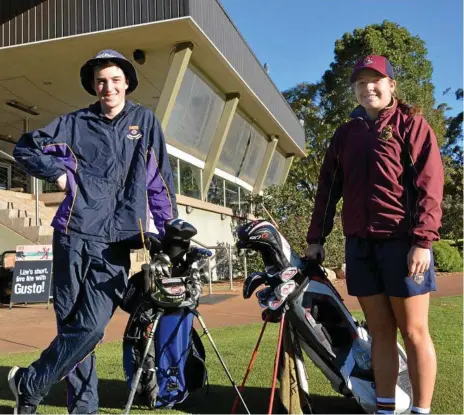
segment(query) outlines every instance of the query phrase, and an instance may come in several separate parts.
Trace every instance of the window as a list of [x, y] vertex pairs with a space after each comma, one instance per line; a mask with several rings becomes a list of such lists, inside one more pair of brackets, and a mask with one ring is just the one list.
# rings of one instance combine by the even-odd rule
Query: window
[[285, 157], [280, 153], [276, 150], [271, 161], [270, 165], [264, 184], [265, 188], [276, 184], [280, 184], [281, 174], [282, 176], [283, 169], [285, 162]]
[[170, 166], [172, 171], [174, 184], [175, 188], [175, 193], [178, 194], [180, 193], [179, 190], [180, 185], [178, 163], [178, 159], [170, 155], [169, 154], [169, 158]]
[[207, 194], [207, 201], [211, 203], [223, 206], [225, 205], [224, 201], [225, 199], [224, 184], [225, 180], [215, 175], [212, 180]]
[[180, 194], [183, 195], [194, 198], [201, 199], [201, 182], [202, 172], [199, 168], [187, 163], [182, 160], [179, 160], [180, 182]]
[[239, 207], [240, 197], [240, 193], [239, 195], [240, 190], [239, 186], [235, 184], [228, 181], [225, 181], [225, 203], [226, 207], [233, 209], [238, 209]]
[[234, 176], [237, 176], [240, 170], [249, 141], [251, 138], [251, 126], [243, 117], [236, 113], [233, 119], [219, 159], [217, 167]]
[[217, 125], [225, 104], [224, 100], [205, 82], [188, 67], [181, 86], [170, 118], [166, 130], [166, 138], [169, 143], [204, 161], [208, 153]]
[[247, 148], [246, 152], [238, 177], [248, 183], [252, 185], [254, 184], [260, 167], [262, 162], [267, 145], [267, 141], [265, 137], [258, 132], [254, 127], [251, 127], [251, 138]]

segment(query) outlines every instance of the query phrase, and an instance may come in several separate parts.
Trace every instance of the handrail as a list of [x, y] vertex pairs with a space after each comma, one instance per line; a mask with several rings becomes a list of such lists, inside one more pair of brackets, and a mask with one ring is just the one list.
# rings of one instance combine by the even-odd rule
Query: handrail
[[12, 161], [17, 161], [14, 158], [14, 157], [7, 153], [1, 150], [0, 149], [0, 154], [4, 156], [8, 159]]

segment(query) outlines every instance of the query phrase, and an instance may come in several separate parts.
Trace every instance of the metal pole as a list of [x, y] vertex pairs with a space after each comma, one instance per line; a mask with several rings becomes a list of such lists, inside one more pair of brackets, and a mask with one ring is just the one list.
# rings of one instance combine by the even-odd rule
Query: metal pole
[[208, 257], [207, 262], [208, 267], [209, 285], [209, 295], [213, 294], [212, 293], [212, 274], [211, 265], [211, 261], [210, 257]]
[[[35, 196], [35, 212], [36, 218], [35, 223], [36, 221], [36, 226], [39, 226], [39, 193], [38, 188], [39, 190], [39, 184], [38, 179], [34, 177], [33, 180], [33, 189]], [[23, 132], [26, 133], [29, 131], [29, 120], [30, 119], [26, 118], [23, 121]]]
[[37, 228], [39, 225], [39, 183], [37, 178], [34, 178], [35, 197], [36, 223]]
[[197, 318], [202, 328], [204, 333], [209, 340], [225, 372], [237, 394], [247, 414], [251, 414], [244, 400], [242, 395], [233, 379], [231, 374], [219, 352], [217, 347], [212, 337], [209, 332], [209, 331], [197, 309], [191, 311]]
[[228, 251], [229, 257], [229, 273], [230, 285], [230, 289], [233, 290], [233, 266], [232, 262], [233, 258], [232, 253], [232, 246], [229, 244], [227, 244]]
[[246, 279], [248, 275], [247, 268], [247, 251], [245, 250], [243, 250], [244, 260], [243, 259], [244, 273], [244, 278]]

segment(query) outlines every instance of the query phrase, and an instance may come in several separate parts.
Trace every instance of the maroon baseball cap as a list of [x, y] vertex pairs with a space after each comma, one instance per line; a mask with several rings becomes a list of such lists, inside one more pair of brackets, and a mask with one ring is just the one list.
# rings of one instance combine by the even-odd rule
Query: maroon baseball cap
[[393, 69], [388, 59], [383, 56], [375, 55], [368, 55], [362, 59], [357, 62], [353, 70], [352, 74], [350, 78], [350, 82], [353, 83], [357, 74], [363, 69], [369, 69], [374, 70], [380, 73], [382, 75], [394, 79], [394, 74]]

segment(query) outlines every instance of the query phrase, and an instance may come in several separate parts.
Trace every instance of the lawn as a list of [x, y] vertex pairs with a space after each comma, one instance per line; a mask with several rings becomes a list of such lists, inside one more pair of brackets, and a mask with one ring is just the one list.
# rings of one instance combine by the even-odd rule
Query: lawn
[[[463, 410], [463, 303], [462, 296], [433, 299], [430, 315], [430, 325], [438, 357], [438, 375], [432, 413], [462, 414]], [[234, 399], [234, 392], [207, 339], [204, 337], [209, 375], [209, 389], [192, 394], [185, 404], [176, 411], [155, 411], [161, 413], [229, 413]], [[100, 379], [100, 413], [122, 413], [127, 396], [121, 362], [121, 343], [108, 343], [98, 348], [98, 371]], [[229, 327], [210, 331], [236, 382], [240, 383], [260, 330], [260, 325], [253, 324], [239, 327]], [[252, 413], [266, 413], [269, 396], [278, 326], [274, 324], [266, 330], [257, 360], [248, 380], [244, 397]], [[314, 411], [318, 413], [355, 413], [360, 411], [353, 399], [344, 398], [333, 391], [324, 376], [306, 359], [308, 363], [310, 388], [313, 400]], [[38, 357], [38, 353], [0, 355], [0, 413], [12, 413], [13, 402], [6, 379], [9, 368], [13, 365], [26, 365]], [[54, 387], [39, 409], [39, 413], [65, 413], [65, 392], [63, 382]], [[143, 407], [134, 406], [133, 413], [151, 413]], [[357, 318], [361, 317], [360, 313], [355, 313]]]

